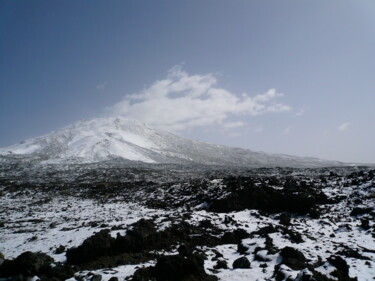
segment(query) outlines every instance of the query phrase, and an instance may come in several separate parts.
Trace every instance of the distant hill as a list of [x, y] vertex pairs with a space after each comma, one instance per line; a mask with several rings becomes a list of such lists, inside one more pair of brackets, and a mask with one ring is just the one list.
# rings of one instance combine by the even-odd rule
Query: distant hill
[[191, 164], [229, 166], [264, 167], [309, 167], [340, 166], [344, 164], [336, 161], [329, 161], [308, 157], [298, 157], [281, 154], [273, 154], [253, 151], [248, 149], [236, 148], [202, 142], [188, 139], [166, 131], [153, 128], [139, 121], [118, 117], [111, 117], [107, 118], [98, 118], [86, 121], [81, 121], [43, 136], [29, 139], [7, 147], [0, 148], [0, 153], [3, 157], [2, 161], [13, 158], [22, 159], [32, 159], [42, 164], [73, 164], [94, 163], [115, 160], [124, 160], [130, 163], [167, 164]]

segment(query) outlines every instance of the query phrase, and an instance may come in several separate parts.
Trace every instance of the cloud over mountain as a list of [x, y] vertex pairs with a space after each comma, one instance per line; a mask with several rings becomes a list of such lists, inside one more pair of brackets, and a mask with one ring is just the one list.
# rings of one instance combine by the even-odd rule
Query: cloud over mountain
[[106, 110], [112, 115], [118, 115], [143, 121], [154, 126], [165, 129], [177, 131], [189, 128], [217, 124], [225, 128], [232, 127], [234, 123], [233, 118], [241, 116], [254, 116], [269, 113], [277, 113], [290, 111], [292, 108], [287, 104], [276, 102], [276, 99], [284, 96], [273, 88], [264, 93], [252, 96], [245, 93], [238, 95], [222, 88], [217, 87], [217, 79], [213, 74], [191, 75], [186, 72], [179, 67], [174, 67], [168, 73], [167, 78], [156, 81], [149, 87], [138, 93], [127, 95], [119, 102]]
[[349, 126], [349, 122], [344, 122], [346, 123], [343, 123], [339, 126], [336, 128], [340, 131], [344, 131], [348, 130]]

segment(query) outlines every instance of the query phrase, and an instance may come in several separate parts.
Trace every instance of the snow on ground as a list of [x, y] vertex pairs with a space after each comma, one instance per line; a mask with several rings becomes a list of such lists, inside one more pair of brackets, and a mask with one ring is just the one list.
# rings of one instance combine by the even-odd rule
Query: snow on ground
[[[307, 216], [291, 215], [291, 223], [288, 229], [301, 235], [303, 241], [297, 244], [289, 235], [279, 231], [267, 233], [277, 251], [271, 254], [264, 250], [266, 243], [265, 237], [255, 233], [252, 237], [241, 240], [248, 249], [244, 255], [239, 253], [237, 244], [224, 244], [213, 247], [204, 246], [198, 247], [207, 256], [204, 266], [207, 273], [215, 275], [221, 280], [269, 280], [274, 278], [274, 269], [282, 260], [278, 250], [287, 246], [297, 249], [302, 252], [310, 264], [323, 261], [316, 271], [336, 279], [331, 274], [334, 269], [327, 259], [346, 247], [358, 250], [366, 259], [344, 257], [350, 267], [349, 277], [357, 277], [359, 281], [374, 280], [375, 258], [375, 249], [374, 236], [371, 229], [362, 229], [356, 217], [348, 215], [354, 206], [370, 206], [374, 201], [364, 199], [358, 204], [352, 201], [353, 193], [363, 198], [374, 190], [373, 181], [358, 186], [346, 185], [336, 182], [322, 190], [330, 197], [345, 195], [349, 197], [329, 206], [330, 211], [315, 219]], [[102, 229], [111, 229], [111, 236], [116, 237], [117, 233], [125, 235], [128, 226], [143, 218], [155, 220], [159, 230], [163, 230], [171, 226], [174, 218], [178, 218], [184, 209], [154, 209], [146, 207], [140, 203], [132, 203], [113, 200], [99, 200], [58, 193], [26, 190], [22, 192], [4, 192], [1, 197], [0, 212], [0, 221], [3, 225], [0, 229], [0, 251], [7, 259], [14, 258], [26, 251], [47, 253], [58, 262], [66, 262], [65, 252], [57, 254], [56, 250], [62, 245], [68, 248], [80, 245], [87, 238]], [[258, 210], [245, 210], [236, 212], [222, 213], [209, 212], [205, 210], [196, 210], [192, 209], [190, 217], [184, 220], [192, 225], [199, 226], [202, 221], [208, 220], [216, 227], [224, 231], [232, 231], [240, 228], [251, 234], [270, 225], [279, 226], [278, 214], [266, 215]], [[115, 268], [77, 272], [75, 276], [87, 276], [100, 273], [103, 281], [106, 281], [115, 276], [121, 280], [133, 274], [137, 268], [154, 265], [157, 260], [151, 260], [145, 263], [132, 265], [121, 265]], [[240, 256], [246, 256], [251, 264], [251, 269], [233, 269], [232, 264]], [[213, 269], [216, 264], [215, 252], [220, 252], [228, 265], [228, 269]], [[293, 270], [281, 264], [281, 269], [287, 272], [295, 280], [301, 270]], [[212, 180], [212, 184], [221, 184], [222, 180]], [[228, 218], [235, 223], [222, 223]], [[257, 248], [262, 249], [257, 252], [258, 259], [254, 253]], [[76, 280], [72, 277], [70, 281]]]
[[33, 198], [28, 195], [18, 196], [12, 197], [9, 193], [2, 201], [0, 212], [6, 227], [1, 229], [0, 242], [0, 251], [8, 258], [14, 258], [23, 252], [28, 251], [40, 251], [49, 254], [58, 261], [62, 261], [65, 259], [64, 254], [55, 255], [54, 252], [60, 245], [78, 246], [88, 237], [102, 228], [110, 228], [115, 227], [123, 229], [112, 231], [111, 235], [121, 234], [125, 234], [127, 226], [143, 218], [149, 219], [156, 215], [166, 214], [165, 211], [149, 209], [136, 204], [126, 203], [101, 203], [95, 200], [89, 199], [76, 198], [72, 196], [66, 196], [51, 198], [43, 198], [44, 194], [34, 194]]

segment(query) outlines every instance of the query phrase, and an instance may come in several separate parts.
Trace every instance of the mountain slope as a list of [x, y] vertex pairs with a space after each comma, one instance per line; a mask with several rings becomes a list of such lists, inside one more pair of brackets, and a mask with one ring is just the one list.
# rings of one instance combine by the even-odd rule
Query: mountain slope
[[43, 136], [27, 140], [11, 146], [0, 148], [0, 154], [8, 158], [13, 156], [20, 157], [33, 157], [43, 163], [55, 164], [78, 163], [92, 163], [117, 159], [147, 163], [171, 163], [190, 164], [247, 166], [251, 167], [272, 166], [307, 167], [332, 166], [342, 165], [340, 162], [326, 161], [315, 158], [308, 158], [258, 152], [245, 149], [228, 147], [190, 140], [163, 130], [154, 129], [139, 121], [127, 119], [120, 117], [112, 117], [108, 118], [101, 118], [85, 121], [81, 121], [57, 131], [52, 132]]

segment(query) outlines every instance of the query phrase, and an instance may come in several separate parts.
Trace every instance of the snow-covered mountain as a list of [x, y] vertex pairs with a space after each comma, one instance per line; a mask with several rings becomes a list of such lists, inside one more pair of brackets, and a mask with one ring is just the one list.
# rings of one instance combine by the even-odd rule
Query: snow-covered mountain
[[92, 163], [118, 159], [148, 163], [170, 163], [189, 164], [247, 166], [251, 167], [272, 166], [312, 167], [341, 165], [341, 162], [326, 161], [315, 158], [305, 157], [297, 157], [286, 155], [257, 152], [246, 149], [221, 146], [187, 139], [169, 132], [153, 128], [139, 121], [118, 117], [110, 117], [78, 122], [62, 129], [40, 137], [34, 138], [0, 149], [0, 154], [4, 158], [21, 157], [37, 159], [41, 163], [51, 164], [84, 163]]

